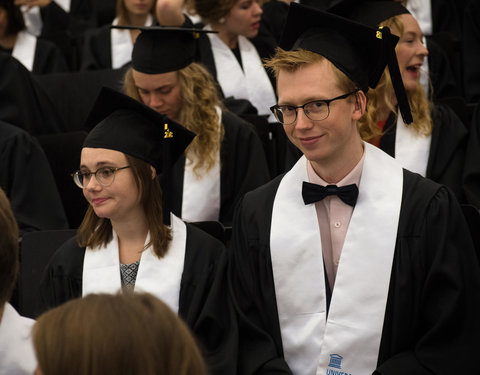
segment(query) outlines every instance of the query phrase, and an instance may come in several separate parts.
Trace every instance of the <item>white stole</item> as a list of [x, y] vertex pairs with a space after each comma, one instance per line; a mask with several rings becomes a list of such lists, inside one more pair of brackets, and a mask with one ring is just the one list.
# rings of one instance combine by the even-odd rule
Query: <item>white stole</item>
[[314, 204], [305, 205], [302, 198], [302, 181], [308, 181], [306, 160], [303, 156], [281, 181], [274, 202], [272, 217], [270, 246], [279, 319], [285, 358], [295, 375], [333, 374], [339, 371], [354, 375], [371, 374], [376, 367], [389, 285], [402, 197], [403, 179], [403, 170], [394, 159], [373, 146], [365, 143], [365, 159], [359, 189], [360, 193], [349, 226], [341, 256], [327, 321], [324, 269], [320, 233]]
[[62, 8], [66, 13], [70, 13], [71, 5], [71, 0], [55, 0], [53, 1]]
[[[264, 68], [257, 51], [252, 43], [246, 38], [242, 36], [238, 36], [238, 44], [241, 55], [243, 71], [237, 59], [229, 47], [219, 38], [217, 34], [209, 33], [208, 36], [210, 40], [217, 74], [217, 79], [226, 98], [232, 96], [239, 99], [248, 99], [256, 108], [259, 115], [269, 115], [269, 122], [276, 122], [274, 117], [269, 108], [276, 103], [276, 99], [272, 85]], [[211, 30], [211, 26], [207, 25], [205, 30]]]
[[[214, 165], [209, 171], [202, 171], [200, 176], [195, 175], [193, 168], [193, 164], [186, 159], [184, 170], [182, 202], [182, 211], [181, 215], [182, 219], [189, 222], [200, 221], [218, 221], [220, 212], [221, 188], [221, 173], [220, 148]], [[219, 120], [218, 127], [222, 126], [221, 122], [222, 112], [220, 108], [216, 107], [217, 113]]]
[[16, 42], [12, 52], [12, 56], [22, 63], [29, 71], [33, 70], [34, 61], [37, 41], [37, 38], [25, 31], [22, 31], [18, 33]]
[[397, 116], [395, 143], [395, 159], [398, 160], [402, 167], [425, 177], [429, 158], [431, 143], [431, 135], [422, 135], [417, 132], [410, 126], [406, 126], [403, 121], [402, 116]]
[[[113, 69], [117, 69], [122, 67], [131, 61], [131, 57], [133, 49], [133, 43], [131, 39], [130, 30], [126, 29], [117, 29], [113, 28], [110, 30], [111, 42], [111, 63]], [[150, 26], [153, 22], [153, 18], [151, 14], [148, 14], [146, 21], [144, 26]], [[112, 25], [118, 25], [118, 18], [115, 18], [112, 23]]]
[[37, 363], [32, 342], [31, 333], [31, 329], [35, 322], [34, 320], [20, 316], [14, 308], [9, 303], [5, 303], [3, 314], [0, 324], [0, 374], [33, 374]]
[[[136, 279], [134, 291], [151, 293], [165, 302], [174, 311], [178, 313], [179, 304], [180, 285], [184, 264], [186, 241], [186, 227], [183, 221], [171, 214], [172, 239], [167, 252], [160, 260], [150, 247], [143, 251], [140, 262]], [[93, 249], [87, 248], [85, 252], [82, 283], [82, 296], [93, 293], [116, 293], [121, 291], [120, 265], [117, 233], [113, 232], [113, 239], [104, 247]], [[151, 239], [148, 234], [146, 243]]]
[[35, 6], [29, 9], [27, 5], [22, 5], [20, 8], [22, 12], [24, 18], [26, 29], [29, 33], [36, 36], [40, 36], [42, 31], [43, 26], [43, 22], [41, 18], [40, 10], [40, 6]]

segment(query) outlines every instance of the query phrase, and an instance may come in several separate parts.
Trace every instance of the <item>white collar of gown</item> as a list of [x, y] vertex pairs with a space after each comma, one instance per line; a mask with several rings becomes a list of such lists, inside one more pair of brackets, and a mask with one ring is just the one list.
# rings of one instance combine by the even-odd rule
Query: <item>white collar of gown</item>
[[[243, 67], [243, 71], [237, 59], [229, 47], [219, 38], [217, 34], [209, 33], [208, 36], [210, 40], [217, 76], [217, 80], [221, 87], [225, 97], [232, 96], [239, 99], [248, 99], [256, 108], [259, 115], [269, 115], [269, 122], [276, 122], [274, 117], [269, 108], [275, 104], [276, 100], [273, 88], [256, 49], [252, 43], [246, 38], [242, 36], [238, 36], [238, 44], [241, 56]], [[210, 25], [206, 25], [205, 30], [211, 30]]]
[[[111, 48], [112, 68], [117, 69], [122, 67], [131, 61], [131, 57], [133, 49], [133, 43], [130, 34], [130, 30], [122, 29], [116, 29], [112, 28], [110, 31], [111, 39]], [[153, 18], [151, 14], [148, 14], [146, 21], [144, 26], [150, 26], [153, 22]], [[115, 18], [112, 23], [112, 25], [118, 25], [118, 18]]]
[[[172, 240], [169, 245], [167, 253], [160, 259], [153, 251], [151, 246], [143, 251], [137, 274], [134, 291], [151, 293], [165, 302], [174, 311], [178, 313], [179, 303], [180, 285], [183, 271], [186, 246], [186, 227], [184, 222], [175, 216], [171, 215]], [[121, 291], [121, 285], [120, 266], [117, 234], [113, 231], [113, 239], [105, 247], [93, 249], [88, 247], [85, 252], [82, 283], [82, 296], [93, 293], [116, 293]], [[148, 234], [145, 244], [151, 238]]]
[[4, 311], [0, 325], [0, 374], [32, 374], [36, 367], [36, 360], [32, 343], [31, 334], [31, 329], [35, 321], [25, 317], [20, 316], [14, 308], [8, 302], [4, 306]]
[[34, 62], [37, 40], [37, 38], [26, 31], [22, 31], [18, 33], [16, 42], [12, 52], [12, 56], [22, 63], [29, 71], [32, 71]]
[[306, 160], [303, 156], [281, 181], [275, 198], [272, 216], [270, 245], [278, 312], [285, 358], [295, 375], [332, 374], [339, 371], [354, 375], [371, 374], [376, 367], [381, 336], [396, 238], [403, 186], [403, 171], [395, 160], [374, 146], [365, 142], [365, 160], [359, 187], [359, 196], [348, 229], [341, 256], [327, 320], [324, 270], [321, 241], [315, 204], [305, 205], [302, 198], [302, 181], [308, 181]]
[[[184, 170], [183, 190], [182, 199], [182, 219], [189, 222], [200, 221], [219, 221], [221, 193], [221, 174], [220, 147], [219, 149], [215, 164], [208, 172], [204, 171], [201, 176], [196, 176], [193, 170], [193, 165], [186, 160]], [[219, 120], [218, 127], [222, 126], [221, 120], [222, 118], [222, 112], [220, 108], [216, 107], [217, 113]]]
[[402, 116], [398, 116], [396, 127], [395, 146], [395, 157], [403, 168], [419, 174], [425, 177], [429, 158], [431, 143], [431, 135], [422, 135], [415, 131], [412, 126], [407, 126], [403, 121]]

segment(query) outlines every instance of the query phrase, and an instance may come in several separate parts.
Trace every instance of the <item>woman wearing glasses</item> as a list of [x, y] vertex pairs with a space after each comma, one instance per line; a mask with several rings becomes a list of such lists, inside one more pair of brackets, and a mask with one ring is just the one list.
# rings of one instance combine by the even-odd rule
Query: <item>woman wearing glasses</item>
[[223, 257], [224, 248], [223, 244], [191, 225], [185, 223], [170, 213], [162, 203], [162, 191], [158, 176], [167, 174], [171, 165], [183, 152], [193, 138], [193, 133], [136, 101], [112, 90], [103, 89], [87, 121], [87, 127], [95, 125], [85, 140], [81, 155], [80, 170], [73, 174], [75, 182], [82, 190], [90, 206], [76, 235], [58, 249], [46, 269], [41, 284], [41, 294], [45, 309], [56, 306], [68, 300], [93, 293], [148, 292], [161, 299], [183, 318], [199, 340], [211, 373], [231, 373], [229, 367], [236, 357], [225, 339], [234, 344], [235, 326], [230, 309], [229, 298], [223, 285], [224, 264]]

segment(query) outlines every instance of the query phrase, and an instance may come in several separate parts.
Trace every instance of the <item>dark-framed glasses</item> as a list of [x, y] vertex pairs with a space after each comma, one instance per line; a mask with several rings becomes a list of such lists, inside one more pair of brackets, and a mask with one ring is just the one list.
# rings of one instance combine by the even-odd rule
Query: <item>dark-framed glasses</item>
[[311, 121], [321, 121], [328, 118], [330, 111], [330, 103], [336, 100], [345, 99], [351, 95], [356, 93], [359, 90], [355, 90], [346, 94], [336, 97], [332, 99], [318, 100], [311, 101], [299, 106], [285, 105], [275, 105], [270, 108], [278, 122], [282, 123], [284, 125], [290, 125], [296, 122], [298, 110], [300, 107]]
[[71, 174], [75, 183], [79, 188], [83, 189], [87, 186], [91, 179], [92, 175], [94, 175], [98, 183], [103, 186], [107, 187], [113, 184], [115, 177], [116, 172], [131, 167], [129, 166], [125, 166], [123, 167], [114, 168], [110, 167], [102, 167], [93, 172], [81, 171], [79, 170]]

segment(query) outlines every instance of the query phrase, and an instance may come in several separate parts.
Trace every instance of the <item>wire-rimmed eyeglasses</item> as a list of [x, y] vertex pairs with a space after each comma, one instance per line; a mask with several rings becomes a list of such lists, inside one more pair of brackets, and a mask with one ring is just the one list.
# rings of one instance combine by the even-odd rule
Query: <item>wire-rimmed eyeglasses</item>
[[79, 170], [71, 174], [75, 183], [79, 188], [83, 189], [87, 186], [90, 181], [92, 175], [94, 175], [98, 183], [103, 186], [107, 187], [113, 184], [115, 177], [116, 172], [123, 169], [130, 168], [130, 166], [125, 166], [116, 168], [108, 167], [102, 167], [93, 172], [87, 172]]
[[318, 100], [311, 101], [299, 106], [285, 105], [275, 105], [270, 108], [278, 122], [282, 123], [284, 125], [290, 125], [296, 122], [298, 109], [302, 108], [306, 116], [313, 121], [321, 121], [329, 117], [330, 109], [330, 103], [336, 100], [345, 99], [349, 96], [356, 93], [359, 90], [355, 90], [346, 94], [336, 97], [332, 99]]

